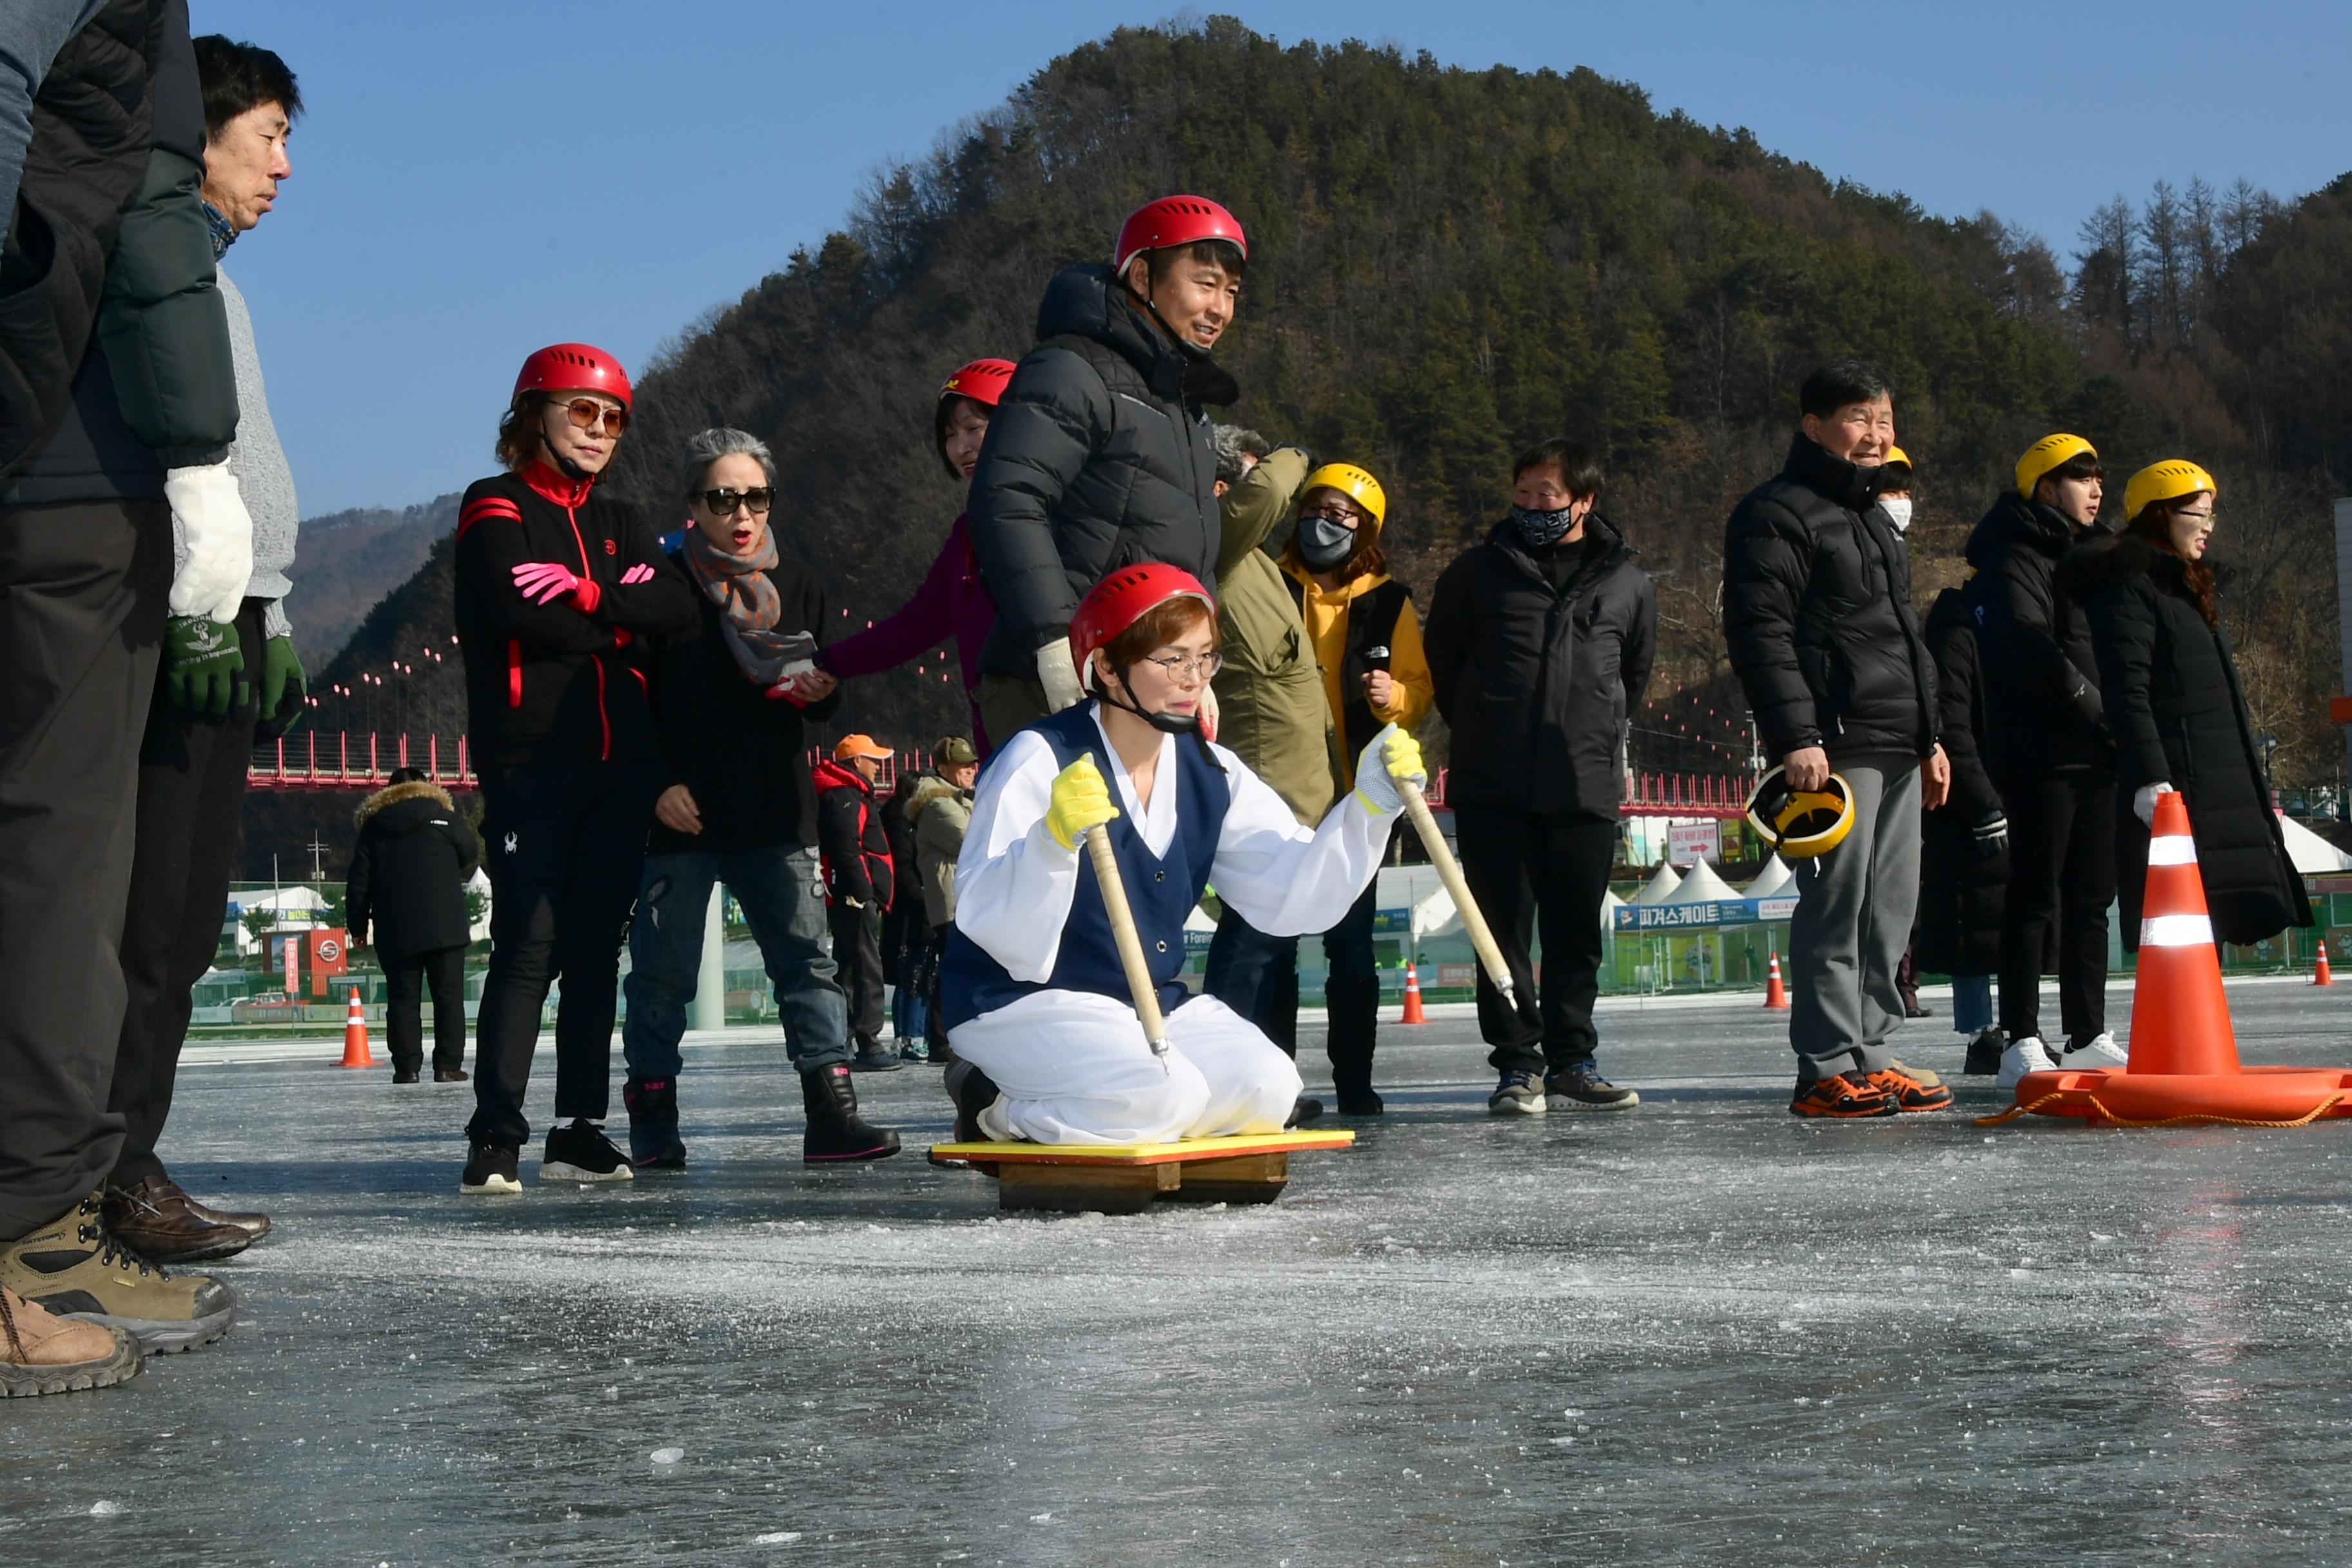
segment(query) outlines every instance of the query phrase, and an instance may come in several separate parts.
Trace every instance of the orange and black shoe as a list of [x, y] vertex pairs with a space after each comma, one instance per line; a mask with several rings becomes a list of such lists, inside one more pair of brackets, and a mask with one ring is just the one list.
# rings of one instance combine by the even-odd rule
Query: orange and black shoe
[[1801, 1089], [1789, 1105], [1791, 1114], [1802, 1117], [1834, 1119], [1856, 1119], [1896, 1114], [1897, 1106], [1885, 1090], [1859, 1074], [1850, 1073], [1828, 1077]]
[[1865, 1080], [1892, 1102], [1898, 1112], [1921, 1112], [1949, 1109], [1955, 1103], [1952, 1090], [1939, 1080], [1929, 1082], [1897, 1065], [1868, 1074]]

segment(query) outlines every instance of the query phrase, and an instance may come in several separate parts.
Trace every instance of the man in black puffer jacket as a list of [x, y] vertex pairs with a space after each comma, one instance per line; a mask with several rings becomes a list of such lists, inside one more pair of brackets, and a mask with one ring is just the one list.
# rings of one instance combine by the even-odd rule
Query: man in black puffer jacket
[[1967, 542], [1966, 559], [1977, 570], [1967, 589], [1985, 675], [1986, 761], [2006, 805], [2011, 837], [2010, 880], [2000, 928], [2000, 1022], [2006, 1037], [1998, 1082], [2010, 1089], [2026, 1073], [2056, 1066], [2040, 1036], [2040, 984], [2051, 925], [2055, 922], [2066, 1065], [2081, 1068], [2120, 1068], [2125, 1058], [2105, 1028], [2109, 906], [2115, 895], [2115, 748], [2105, 722], [2088, 620], [2057, 584], [2061, 564], [2081, 542], [2097, 534], [2104, 476], [2095, 449], [2080, 437], [2055, 433], [2029, 447], [2016, 467], [2014, 490], [1999, 498]]
[[1820, 789], [1834, 768], [1853, 791], [1853, 825], [1838, 846], [1797, 866], [1801, 896], [1791, 927], [1791, 1044], [1799, 1058], [1794, 1114], [1843, 1118], [1946, 1108], [1951, 1096], [1896, 1068], [1885, 1039], [1905, 1016], [1895, 977], [1909, 939], [1918, 887], [1921, 811], [1942, 805], [1950, 771], [1939, 743], [1936, 672], [1912, 607], [1908, 558], [1878, 500], [1895, 434], [1890, 383], [1881, 371], [1856, 361], [1816, 370], [1801, 391], [1801, 423], [1782, 473], [1742, 500], [1727, 524], [1722, 610], [1729, 655], [1770, 755], [1780, 762], [1792, 788]]
[[1082, 697], [1066, 635], [1077, 601], [1112, 569], [1153, 561], [1180, 566], [1203, 582], [1214, 580], [1221, 532], [1214, 451], [1204, 405], [1234, 402], [1238, 387], [1207, 355], [1233, 317], [1247, 257], [1241, 226], [1219, 205], [1193, 196], [1171, 196], [1140, 207], [1120, 229], [1112, 263], [1067, 268], [1051, 281], [1039, 312], [1036, 346], [1021, 362], [994, 413], [971, 487], [968, 530], [999, 618], [982, 654], [980, 698], [984, 726], [999, 746], [1022, 728]]

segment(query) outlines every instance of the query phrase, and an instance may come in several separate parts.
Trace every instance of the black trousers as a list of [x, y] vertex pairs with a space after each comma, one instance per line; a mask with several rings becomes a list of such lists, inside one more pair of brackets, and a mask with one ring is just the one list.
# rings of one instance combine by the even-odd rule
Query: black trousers
[[619, 953], [636, 892], [654, 802], [662, 787], [660, 767], [652, 763], [530, 764], [481, 771], [486, 806], [483, 836], [492, 888], [492, 952], [477, 1023], [476, 1111], [467, 1131], [475, 1142], [520, 1147], [530, 1135], [522, 1106], [545, 1001], [551, 982], [562, 980], [557, 1023], [556, 1121], [603, 1121], [609, 1111], [611, 1050], [617, 1005]]
[[[1495, 936], [1515, 984], [1516, 1006], [1507, 1004], [1481, 968], [1477, 983], [1478, 1015], [1491, 1065], [1500, 1071], [1560, 1071], [1593, 1061], [1598, 1044], [1592, 1016], [1604, 943], [1598, 921], [1621, 828], [1615, 817], [1529, 814], [1497, 806], [1462, 805], [1455, 808], [1459, 858], [1471, 891]], [[1531, 942], [1539, 931], [1543, 953], [1540, 991], [1530, 961]]]
[[[154, 1150], [170, 1111], [193, 1005], [193, 989], [216, 958], [224, 911], [241, 840], [241, 816], [253, 744], [257, 703], [251, 700], [220, 718], [187, 714], [170, 701], [159, 673], [140, 752], [134, 862], [121, 952], [128, 1000], [113, 1069], [109, 1109], [123, 1117], [126, 1134], [110, 1181], [124, 1187], [165, 1174]], [[247, 600], [235, 623], [250, 689], [258, 689], [264, 642], [262, 600]]]
[[155, 680], [173, 558], [169, 508], [159, 500], [0, 508], [0, 1241], [12, 1241], [56, 1219], [99, 1186], [117, 1162], [124, 1123], [107, 1103], [126, 998], [120, 952], [132, 864], [138, 751]]
[[2040, 1034], [2040, 984], [2054, 918], [2062, 1025], [2070, 1042], [2087, 1039], [2105, 1029], [2105, 990], [2107, 968], [2108, 908], [2116, 895], [2116, 784], [2113, 773], [2084, 769], [2053, 772], [2034, 779], [2002, 780], [2002, 796], [2010, 826], [2010, 878], [2000, 934], [2000, 1025], [2011, 1039]]
[[[1220, 918], [1204, 965], [1203, 990], [1259, 1027], [1278, 1047], [1295, 1058], [1299, 991], [1297, 957], [1299, 938], [1271, 936], [1254, 928], [1229, 906]], [[1327, 1052], [1338, 1089], [1369, 1089], [1376, 1046], [1380, 984], [1373, 939], [1378, 879], [1366, 889], [1339, 925], [1321, 934], [1326, 959]]]
[[882, 911], [872, 907], [854, 908], [843, 900], [829, 904], [827, 914], [838, 978], [848, 1002], [848, 1032], [855, 1049], [877, 1041], [885, 1018], [885, 971], [881, 944]]
[[463, 1068], [467, 1025], [464, 1010], [465, 946], [458, 945], [415, 953], [383, 964], [387, 985], [386, 1029], [392, 1063], [396, 1071], [421, 1071], [423, 1053], [422, 994], [429, 981], [435, 1013], [434, 1068], [440, 1071]]

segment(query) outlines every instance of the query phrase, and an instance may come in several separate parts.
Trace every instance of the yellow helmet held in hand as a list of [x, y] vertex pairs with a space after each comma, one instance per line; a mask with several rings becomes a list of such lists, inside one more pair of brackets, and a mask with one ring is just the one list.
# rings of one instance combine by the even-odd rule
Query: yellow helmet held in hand
[[2026, 449], [2015, 466], [2015, 480], [2020, 497], [2030, 500], [2042, 479], [2077, 457], [2086, 455], [2095, 460], [2098, 455], [2092, 444], [2081, 437], [2063, 433], [2056, 433], [2042, 437]]
[[1815, 858], [1835, 847], [1849, 833], [1855, 818], [1852, 789], [1843, 776], [1832, 773], [1822, 791], [1797, 791], [1787, 784], [1784, 767], [1775, 767], [1764, 775], [1748, 799], [1747, 821], [1769, 850], [1790, 858]]
[[2168, 459], [2148, 466], [2132, 476], [2125, 489], [2125, 510], [2126, 522], [2136, 519], [2151, 503], [2177, 499], [2202, 492], [2211, 492], [2218, 499], [2218, 484], [2204, 468], [2184, 459]]
[[1328, 463], [1309, 473], [1300, 492], [1301, 496], [1317, 488], [1329, 488], [1340, 491], [1368, 512], [1376, 527], [1383, 522], [1386, 504], [1384, 490], [1377, 479], [1363, 468], [1347, 463]]

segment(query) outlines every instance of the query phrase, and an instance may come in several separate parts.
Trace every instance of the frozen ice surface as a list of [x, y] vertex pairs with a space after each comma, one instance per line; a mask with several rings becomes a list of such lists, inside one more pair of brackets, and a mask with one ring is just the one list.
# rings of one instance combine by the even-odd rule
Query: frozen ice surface
[[[1279, 1205], [1114, 1218], [1002, 1216], [984, 1177], [928, 1169], [919, 1150], [949, 1131], [934, 1069], [860, 1077], [860, 1094], [909, 1144], [897, 1161], [821, 1172], [799, 1164], [800, 1098], [772, 1036], [690, 1049], [681, 1088], [692, 1169], [599, 1192], [530, 1186], [519, 1203], [465, 1201], [455, 1192], [471, 1092], [338, 1070], [333, 1040], [310, 1062], [206, 1065], [236, 1052], [193, 1048], [163, 1152], [194, 1194], [267, 1207], [278, 1234], [218, 1270], [243, 1296], [233, 1334], [112, 1391], [13, 1402], [0, 1416], [0, 1562], [181, 1564], [727, 1563], [1118, 1564], [1868, 1563], [2320, 1563], [2351, 1558], [2352, 1394], [2340, 1373], [2352, 1328], [2352, 1127], [2104, 1132], [2043, 1121], [1985, 1131], [1961, 1113], [1825, 1127], [1788, 1117], [1784, 1019], [1741, 1000], [1603, 1012], [1602, 1068], [1645, 1100], [1632, 1114], [1496, 1121], [1484, 1112], [1490, 1076], [1466, 1021], [1382, 1030], [1380, 1080], [1391, 1110], [1353, 1152], [1300, 1158]], [[2248, 1061], [2352, 1061], [2352, 989], [2241, 983], [2231, 989]], [[1906, 1060], [1956, 1073], [1959, 1042], [1938, 1016], [1897, 1037]], [[1966, 1110], [1995, 1109], [1990, 1080], [1965, 1079]], [[541, 1057], [531, 1107], [549, 1110], [552, 1058]]]

